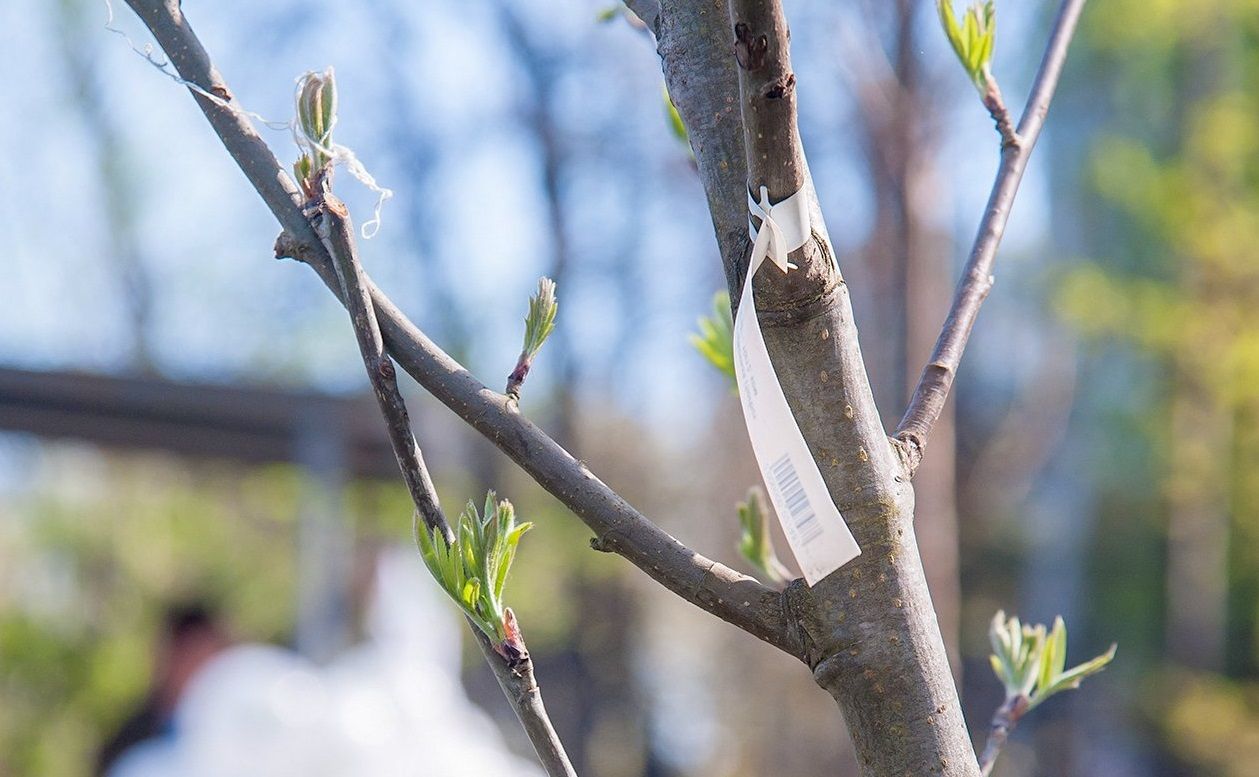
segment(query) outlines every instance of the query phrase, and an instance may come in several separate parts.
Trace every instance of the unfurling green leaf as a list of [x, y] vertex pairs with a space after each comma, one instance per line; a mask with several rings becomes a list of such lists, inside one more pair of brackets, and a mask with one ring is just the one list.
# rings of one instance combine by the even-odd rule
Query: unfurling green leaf
[[738, 389], [735, 377], [733, 345], [733, 320], [728, 292], [722, 291], [716, 293], [713, 298], [713, 315], [698, 318], [699, 333], [690, 335], [690, 341], [694, 348], [711, 364], [730, 379], [732, 388]]
[[337, 121], [337, 96], [334, 72], [330, 66], [322, 73], [308, 72], [299, 79], [296, 94], [296, 120], [295, 136], [304, 153], [297, 165], [299, 180], [304, 183], [309, 181], [311, 175], [320, 171], [331, 159], [332, 133]]
[[764, 507], [764, 497], [759, 488], [754, 487], [748, 491], [746, 501], [739, 503], [737, 507], [741, 530], [739, 545], [739, 551], [742, 556], [770, 581], [782, 585], [791, 579], [790, 573], [778, 559], [773, 544], [768, 521]]
[[517, 524], [512, 504], [506, 500], [498, 501], [491, 490], [481, 512], [471, 500], [460, 516], [453, 530], [456, 538], [453, 544], [449, 543], [442, 532], [420, 523], [417, 529], [417, 541], [424, 563], [443, 589], [490, 639], [502, 642], [508, 638], [503, 592], [521, 535], [531, 527], [530, 523]]
[[533, 358], [554, 329], [558, 310], [555, 282], [548, 278], [544, 277], [539, 280], [537, 292], [530, 298], [528, 313], [525, 320], [526, 325], [523, 352], [529, 359]]
[[995, 11], [994, 0], [976, 0], [967, 8], [959, 25], [951, 0], [937, 0], [937, 7], [942, 27], [950, 44], [966, 72], [982, 95], [988, 90], [988, 82], [991, 77], [990, 67], [995, 43]]
[[1066, 627], [1061, 617], [1057, 617], [1051, 630], [1042, 625], [1022, 625], [1017, 617], [1007, 619], [1004, 612], [999, 611], [990, 625], [989, 636], [993, 652], [989, 657], [994, 673], [1004, 686], [1007, 700], [1021, 697], [1027, 700], [1026, 710], [1030, 710], [1058, 692], [1079, 687], [1083, 679], [1104, 669], [1114, 657], [1117, 647], [1113, 644], [1106, 653], [1064, 672], [1066, 655]]

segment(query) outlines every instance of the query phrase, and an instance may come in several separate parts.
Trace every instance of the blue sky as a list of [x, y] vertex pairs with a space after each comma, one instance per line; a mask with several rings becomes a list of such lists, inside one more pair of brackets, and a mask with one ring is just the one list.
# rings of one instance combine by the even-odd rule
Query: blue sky
[[[370, 272], [416, 321], [442, 339], [444, 311], [434, 307], [433, 285], [446, 284], [474, 334], [469, 366], [493, 386], [514, 362], [526, 296], [545, 268], [551, 239], [539, 195], [540, 163], [535, 141], [524, 126], [527, 96], [521, 74], [486, 2], [392, 3], [398, 16], [387, 19], [374, 4], [186, 0], [185, 12], [243, 104], [269, 118], [288, 119], [294, 77], [306, 70], [335, 65], [342, 99], [338, 141], [353, 147], [382, 184], [395, 190], [380, 236], [362, 246]], [[687, 346], [686, 336], [722, 281], [702, 194], [663, 118], [659, 65], [650, 41], [624, 23], [597, 24], [601, 2], [549, 1], [522, 5], [562, 60], [552, 96], [572, 158], [564, 177], [575, 269], [559, 295], [586, 383], [614, 398], [624, 411], [667, 429], [707, 422], [695, 409], [694, 393], [725, 390]], [[105, 30], [105, 2], [79, 0], [82, 41], [133, 199], [137, 248], [153, 293], [149, 341], [158, 370], [179, 379], [277, 382], [351, 391], [362, 386], [349, 328], [312, 272], [269, 259], [276, 225], [222, 149], [187, 94]], [[36, 0], [11, 0], [0, 9], [0, 68], [20, 76], [1, 80], [0, 226], [10, 238], [0, 314], [0, 362], [19, 366], [106, 371], [127, 370], [132, 336], [104, 216], [99, 166], [61, 49], [65, 27], [55, 5]], [[860, 3], [791, 2], [804, 139], [841, 261], [859, 299], [860, 268], [846, 266], [844, 254], [863, 240], [872, 209], [852, 129], [852, 105], [841, 73], [837, 30]], [[942, 127], [944, 196], [936, 216], [956, 231], [959, 262], [981, 212], [997, 159], [991, 124], [933, 28], [923, 30], [926, 61], [951, 88]], [[1037, 261], [1046, 226], [1046, 172], [1034, 159], [1002, 251], [1001, 282]], [[1020, 105], [1034, 65], [1022, 40], [1044, 34], [1043, 19], [1014, 3], [1003, 5], [996, 68], [1011, 104]], [[399, 125], [433, 160], [421, 188], [398, 173]], [[339, 188], [361, 222], [370, 211], [371, 195], [342, 175]], [[118, 25], [142, 45], [150, 39], [118, 0]], [[263, 131], [282, 159], [295, 155], [285, 132]], [[416, 209], [427, 215], [421, 249], [406, 225]], [[403, 117], [390, 99], [391, 87], [410, 90], [410, 114]], [[618, 295], [623, 277], [635, 291], [634, 299]], [[544, 357], [535, 381], [552, 380]]]

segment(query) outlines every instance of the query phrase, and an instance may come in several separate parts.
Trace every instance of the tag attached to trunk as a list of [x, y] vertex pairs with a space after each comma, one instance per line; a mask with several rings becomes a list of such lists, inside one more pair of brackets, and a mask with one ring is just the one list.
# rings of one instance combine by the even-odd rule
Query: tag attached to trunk
[[794, 266], [787, 264], [788, 254], [804, 245], [810, 236], [807, 200], [800, 191], [780, 203], [770, 205], [766, 188], [762, 186], [760, 202], [749, 196], [749, 212], [762, 221], [759, 229], [749, 220], [749, 236], [755, 241], [750, 264], [742, 291], [733, 337], [735, 372], [749, 436], [769, 497], [808, 585], [813, 585], [861, 553], [860, 549], [828, 493], [824, 481], [791, 412], [766, 349], [755, 311], [752, 278], [767, 257], [785, 273]]

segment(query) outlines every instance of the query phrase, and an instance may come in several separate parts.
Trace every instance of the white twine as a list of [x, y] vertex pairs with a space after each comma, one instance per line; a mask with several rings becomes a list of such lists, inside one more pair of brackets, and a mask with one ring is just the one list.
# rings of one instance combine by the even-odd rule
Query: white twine
[[[269, 129], [278, 131], [285, 130], [290, 131], [297, 147], [306, 154], [317, 150], [328, 157], [332, 165], [342, 164], [349, 174], [377, 196], [372, 217], [361, 226], [361, 233], [364, 239], [370, 239], [378, 233], [381, 223], [381, 213], [385, 201], [393, 196], [392, 190], [380, 186], [350, 148], [336, 143], [326, 147], [313, 138], [306, 138], [299, 133], [297, 115], [287, 121], [270, 120], [258, 113], [246, 110], [234, 100], [227, 100], [182, 77], [174, 71], [171, 61], [159, 59], [152, 44], [148, 42], [142, 47], [135, 43], [128, 33], [114, 25], [115, 18], [112, 0], [104, 0], [107, 16], [105, 29], [123, 38], [131, 49], [164, 75], [176, 83], [189, 89], [222, 108], [257, 121]], [[297, 79], [299, 96], [301, 82], [315, 73], [309, 71]]]
[[[292, 131], [294, 141], [300, 150], [314, 158], [317, 151], [330, 158], [331, 165], [342, 164], [348, 173], [377, 196], [373, 212], [373, 217], [361, 226], [361, 233], [365, 239], [371, 239], [378, 232], [381, 222], [381, 212], [384, 202], [393, 196], [393, 191], [387, 188], [381, 187], [349, 147], [336, 143], [324, 145], [316, 138], [310, 136], [301, 131], [296, 117], [300, 114], [300, 102], [303, 84], [308, 78], [320, 75], [312, 71], [308, 71], [296, 79], [294, 104], [295, 108], [295, 117], [289, 126]], [[338, 117], [333, 117], [333, 125], [326, 130], [329, 135], [339, 121]], [[330, 67], [324, 72], [324, 77], [332, 78], [334, 70]]]

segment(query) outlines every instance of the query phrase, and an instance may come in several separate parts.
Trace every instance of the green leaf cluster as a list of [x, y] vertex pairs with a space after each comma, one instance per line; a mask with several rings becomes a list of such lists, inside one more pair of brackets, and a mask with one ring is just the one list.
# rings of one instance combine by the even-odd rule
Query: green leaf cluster
[[994, 0], [976, 0], [967, 8], [960, 23], [955, 14], [951, 0], [937, 0], [937, 7], [943, 30], [964, 69], [981, 94], [987, 92], [991, 60], [995, 43], [995, 13]]
[[990, 626], [989, 635], [993, 653], [990, 658], [993, 671], [1005, 687], [1007, 699], [1022, 697], [1028, 700], [1027, 712], [1060, 691], [1078, 688], [1083, 679], [1103, 670], [1115, 656], [1117, 645], [1112, 644], [1107, 652], [1070, 669], [1065, 669], [1067, 636], [1065, 624], [1061, 616], [1055, 619], [1052, 629], [1047, 629], [1042, 623], [1034, 626], [1022, 624], [1016, 616], [1007, 619], [1003, 611], [998, 611]]
[[496, 493], [489, 491], [483, 511], [479, 512], [470, 500], [454, 528], [455, 540], [450, 543], [441, 531], [420, 523], [417, 528], [417, 541], [424, 562], [433, 576], [446, 592], [490, 639], [500, 643], [508, 639], [503, 595], [508, 574], [515, 557], [521, 536], [533, 526], [528, 522], [517, 524], [513, 507], [507, 500], [496, 501]]
[[539, 280], [537, 292], [530, 298], [528, 311], [525, 321], [525, 330], [523, 352], [528, 359], [532, 359], [540, 349], [554, 329], [558, 311], [555, 281], [544, 277]]
[[768, 580], [783, 585], [791, 579], [790, 573], [778, 559], [773, 543], [764, 505], [764, 497], [759, 488], [755, 487], [749, 490], [746, 501], [739, 503], [737, 507], [741, 530], [741, 535], [738, 546], [739, 553]]
[[714, 295], [712, 304], [713, 312], [711, 316], [705, 316], [698, 319], [699, 333], [692, 333], [689, 339], [692, 345], [708, 362], [729, 378], [732, 388], [737, 389], [734, 365], [733, 342], [733, 319], [728, 292], [720, 291]]

